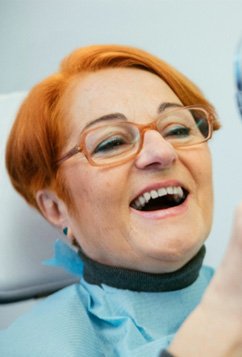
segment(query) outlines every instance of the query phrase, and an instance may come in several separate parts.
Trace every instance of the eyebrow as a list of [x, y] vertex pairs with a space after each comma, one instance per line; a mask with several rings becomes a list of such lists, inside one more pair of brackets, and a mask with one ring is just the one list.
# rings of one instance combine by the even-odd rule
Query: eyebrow
[[178, 108], [176, 107], [180, 108], [184, 106], [183, 105], [179, 103], [171, 102], [164, 102], [162, 103], [161, 103], [159, 107], [157, 112], [159, 113], [157, 114], [160, 114], [166, 110], [166, 109], [171, 108]]
[[127, 120], [126, 116], [124, 114], [120, 113], [112, 113], [110, 114], [104, 115], [96, 119], [95, 119], [87, 124], [84, 128], [85, 129], [89, 128], [91, 126], [100, 122], [111, 120]]
[[[120, 113], [116, 112], [118, 113], [113, 113], [101, 116], [96, 119], [95, 119], [84, 126], [83, 130], [88, 128], [100, 122], [112, 120], [128, 120], [126, 116], [124, 114]], [[183, 107], [183, 105], [178, 103], [168, 102], [164, 102], [160, 104], [158, 108], [157, 113], [160, 114], [166, 110], [166, 109], [170, 108]]]

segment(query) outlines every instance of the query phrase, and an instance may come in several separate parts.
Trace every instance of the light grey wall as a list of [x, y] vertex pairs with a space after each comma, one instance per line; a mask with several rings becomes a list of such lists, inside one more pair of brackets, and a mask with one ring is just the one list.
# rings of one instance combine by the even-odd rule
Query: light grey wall
[[0, 0], [0, 69], [0, 92], [5, 93], [29, 88], [36, 82], [56, 69], [60, 60], [73, 49], [85, 45], [97, 43], [113, 43], [128, 44], [143, 48], [168, 61], [195, 81], [217, 108], [223, 127], [220, 133], [215, 135], [214, 141], [211, 145], [214, 158], [215, 205], [214, 227], [208, 245], [207, 262], [215, 266], [220, 260], [228, 240], [234, 206], [242, 197], [242, 129], [234, 99], [235, 89], [233, 74], [233, 64], [234, 52], [242, 33], [242, 1], [221, 1], [211, 0], [195, 1], [178, 0], [172, 1], [150, 0], [5, 0]]

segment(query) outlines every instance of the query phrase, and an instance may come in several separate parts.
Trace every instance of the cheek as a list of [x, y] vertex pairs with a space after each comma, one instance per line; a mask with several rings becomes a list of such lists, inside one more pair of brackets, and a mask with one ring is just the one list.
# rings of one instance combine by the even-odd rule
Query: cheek
[[68, 183], [71, 190], [74, 202], [75, 208], [74, 212], [70, 216], [70, 222], [72, 229], [74, 235], [81, 246], [86, 253], [90, 254], [93, 258], [97, 257], [95, 253], [110, 249], [110, 246], [117, 245], [117, 250], [120, 250], [119, 241], [114, 242], [109, 240], [115, 237], [117, 237], [120, 233], [127, 220], [127, 210], [125, 210], [127, 199], [126, 201], [125, 186], [127, 181], [121, 170], [102, 170], [98, 169], [94, 170], [83, 170], [81, 174], [77, 174], [73, 172], [68, 174], [69, 179]]
[[211, 155], [208, 149], [205, 152], [200, 154], [197, 160], [197, 168], [195, 172], [197, 179], [198, 185], [204, 188], [208, 193], [208, 194], [212, 194], [213, 190], [212, 183], [212, 164]]
[[189, 152], [185, 153], [181, 159], [189, 174], [192, 180], [193, 184], [193, 193], [198, 205], [204, 214], [207, 218], [212, 217], [213, 201], [213, 194], [212, 171], [212, 164], [211, 155], [208, 146], [204, 145], [193, 150], [189, 150]]
[[82, 165], [82, 169], [77, 171], [74, 167], [70, 170], [66, 176], [66, 181], [72, 197], [77, 212], [81, 215], [86, 217], [87, 215], [95, 216], [95, 220], [99, 220], [99, 217], [103, 217], [108, 214], [110, 219], [110, 211], [115, 212], [115, 207], [120, 204], [124, 197], [125, 192], [124, 187], [126, 181], [124, 176], [122, 170], [118, 170], [112, 169], [112, 171], [106, 169], [104, 170], [98, 168]]
[[203, 144], [205, 145], [188, 151], [179, 156], [184, 165], [187, 169], [194, 180], [198, 188], [201, 187], [207, 187], [208, 190], [212, 190], [212, 165], [211, 154], [207, 145], [208, 144]]
[[64, 185], [70, 197], [71, 202], [70, 213], [72, 215], [76, 218], [78, 218], [84, 215], [88, 209], [88, 206], [95, 197], [94, 189], [93, 184], [93, 178], [89, 173], [87, 169], [85, 163], [76, 161], [78, 162], [71, 163], [73, 162], [68, 163], [65, 168], [62, 172]]
[[195, 159], [192, 166], [193, 170], [193, 175], [196, 187], [197, 196], [198, 204], [202, 210], [204, 218], [206, 223], [211, 225], [213, 205], [213, 194], [212, 171], [212, 163], [210, 151], [209, 152], [208, 147], [206, 150], [202, 150], [197, 153], [196, 161]]

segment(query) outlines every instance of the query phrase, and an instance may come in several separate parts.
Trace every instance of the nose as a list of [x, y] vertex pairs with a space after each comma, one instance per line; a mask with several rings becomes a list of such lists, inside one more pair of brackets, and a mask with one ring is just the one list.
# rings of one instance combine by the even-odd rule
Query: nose
[[135, 161], [136, 168], [142, 169], [154, 167], [161, 169], [169, 168], [174, 164], [177, 159], [177, 153], [173, 146], [162, 137], [159, 132], [153, 130], [149, 130], [145, 132], [144, 137], [143, 146]]

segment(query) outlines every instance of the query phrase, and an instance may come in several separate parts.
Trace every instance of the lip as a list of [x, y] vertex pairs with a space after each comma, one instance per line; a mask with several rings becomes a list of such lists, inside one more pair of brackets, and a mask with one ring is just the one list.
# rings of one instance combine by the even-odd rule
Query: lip
[[145, 192], [148, 192], [152, 190], [157, 190], [161, 188], [165, 188], [171, 186], [179, 186], [185, 189], [188, 193], [187, 197], [183, 203], [177, 206], [172, 207], [165, 209], [150, 211], [140, 211], [130, 206], [130, 209], [132, 213], [147, 219], [163, 219], [176, 216], [184, 213], [187, 211], [190, 197], [190, 191], [187, 187], [186, 185], [177, 180], [165, 180], [167, 181], [158, 182], [147, 186], [141, 190], [134, 197], [130, 202], [130, 203]]

